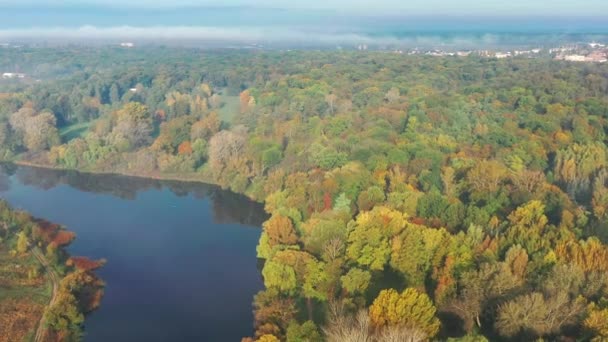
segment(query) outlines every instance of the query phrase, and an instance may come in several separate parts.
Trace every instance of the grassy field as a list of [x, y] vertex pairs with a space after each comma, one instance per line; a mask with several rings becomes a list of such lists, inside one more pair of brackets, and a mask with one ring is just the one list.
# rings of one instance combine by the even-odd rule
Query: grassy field
[[44, 274], [33, 278], [28, 274], [32, 269], [41, 267], [38, 262], [30, 253], [18, 256], [11, 256], [9, 247], [10, 241], [0, 242], [0, 342], [27, 341], [32, 340], [38, 323], [51, 296], [51, 287]]
[[92, 122], [86, 122], [84, 123], [80, 123], [61, 128], [59, 132], [61, 138], [64, 143], [68, 142], [73, 139], [81, 137], [86, 133]]
[[234, 96], [226, 95], [224, 90], [220, 96], [221, 96], [222, 107], [218, 111], [218, 115], [222, 121], [228, 123], [232, 123], [235, 116], [239, 113], [240, 107], [240, 96]]

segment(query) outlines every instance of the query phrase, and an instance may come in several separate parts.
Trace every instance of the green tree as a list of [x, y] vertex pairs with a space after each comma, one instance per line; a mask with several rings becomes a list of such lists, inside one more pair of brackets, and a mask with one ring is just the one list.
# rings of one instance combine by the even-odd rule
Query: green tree
[[375, 207], [372, 211], [360, 213], [354, 221], [349, 222], [349, 231], [347, 251], [348, 258], [353, 261], [362, 266], [368, 267], [372, 270], [382, 270], [388, 261], [390, 253], [390, 246], [389, 241], [391, 236], [402, 231], [406, 222], [406, 217], [401, 213], [385, 207]]
[[364, 294], [369, 286], [371, 279], [371, 272], [357, 268], [351, 268], [345, 275], [341, 277], [341, 283], [343, 288], [347, 290], [351, 294]]
[[285, 293], [293, 293], [297, 288], [296, 274], [293, 268], [278, 261], [271, 260], [266, 262], [262, 271], [262, 275], [264, 279], [264, 283], [267, 288], [275, 288]]
[[322, 337], [318, 330], [317, 326], [311, 321], [307, 321], [299, 325], [297, 322], [293, 322], [288, 326], [286, 334], [286, 338], [287, 342], [319, 342], [323, 341]]

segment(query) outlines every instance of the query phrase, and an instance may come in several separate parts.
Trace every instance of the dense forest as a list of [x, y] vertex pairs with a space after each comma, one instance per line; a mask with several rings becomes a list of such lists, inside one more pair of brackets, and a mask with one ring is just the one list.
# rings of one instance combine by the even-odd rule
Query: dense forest
[[608, 338], [608, 105], [608, 65], [564, 62], [549, 59], [409, 56], [379, 52], [317, 52], [209, 51], [160, 48], [74, 48], [54, 49], [13, 49], [0, 52], [0, 67], [28, 74], [25, 80], [4, 80], [0, 85], [0, 156], [5, 160], [60, 168], [212, 182], [265, 203], [270, 218], [265, 222], [257, 250], [266, 289], [253, 298], [255, 334], [246, 341], [483, 341], [558, 340], [571, 338], [600, 341]]

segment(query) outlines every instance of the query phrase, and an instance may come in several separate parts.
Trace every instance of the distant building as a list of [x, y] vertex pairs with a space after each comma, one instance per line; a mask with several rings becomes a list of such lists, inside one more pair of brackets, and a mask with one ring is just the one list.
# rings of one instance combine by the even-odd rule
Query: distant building
[[604, 63], [608, 61], [607, 54], [604, 52], [598, 51], [594, 51], [586, 57], [588, 61], [593, 62], [600, 63]]
[[582, 55], [567, 55], [562, 58], [567, 61], [580, 62], [584, 62], [586, 61], [586, 57]]
[[595, 49], [596, 48], [602, 48], [606, 46], [607, 45], [595, 42], [593, 42], [589, 43], [589, 45], [590, 47]]
[[8, 73], [3, 73], [2, 76], [3, 79], [8, 79], [21, 78], [19, 79], [25, 78], [25, 74], [21, 73], [14, 73], [6, 72]]

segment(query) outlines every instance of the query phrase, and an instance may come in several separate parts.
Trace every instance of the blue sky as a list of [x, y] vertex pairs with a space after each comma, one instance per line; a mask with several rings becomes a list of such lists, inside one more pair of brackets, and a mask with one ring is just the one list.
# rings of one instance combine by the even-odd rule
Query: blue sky
[[314, 41], [326, 44], [351, 44], [372, 43], [389, 45], [404, 44], [415, 46], [438, 46], [445, 44], [464, 46], [483, 46], [502, 44], [506, 41], [522, 44], [519, 40], [520, 35], [538, 35], [533, 44], [553, 44], [567, 36], [575, 41], [588, 40], [600, 40], [608, 42], [608, 0], [304, 0], [54, 0], [0, 0], [0, 42], [24, 39], [51, 41], [117, 41], [121, 40], [164, 41], [209, 41], [262, 43], [275, 42], [289, 43]]
[[189, 7], [229, 6], [244, 7], [325, 10], [347, 12], [410, 15], [452, 14], [457, 15], [480, 15], [489, 14], [505, 16], [527, 15], [540, 16], [550, 16], [554, 15], [567, 16], [608, 16], [608, 0], [426, 0], [422, 1], [392, 0], [263, 0], [166, 0], [21, 0], [0, 0], [0, 7], [8, 7], [25, 9], [29, 8], [52, 7], [66, 8], [77, 6], [81, 8], [90, 6], [101, 7], [155, 9], [165, 9]]

